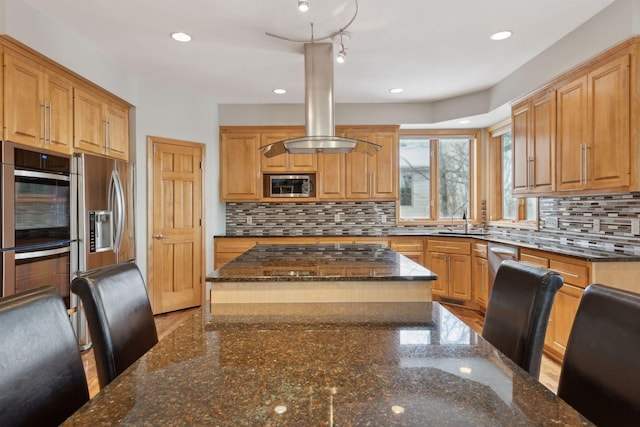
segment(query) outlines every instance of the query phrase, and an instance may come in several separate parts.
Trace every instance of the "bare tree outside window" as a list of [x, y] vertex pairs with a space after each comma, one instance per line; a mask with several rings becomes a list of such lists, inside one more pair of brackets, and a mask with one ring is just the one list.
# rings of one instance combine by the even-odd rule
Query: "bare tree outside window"
[[469, 207], [470, 199], [470, 178], [469, 174], [470, 168], [470, 145], [468, 139], [440, 139], [438, 142], [438, 151], [439, 157], [438, 164], [439, 186], [438, 190], [439, 200], [439, 218], [451, 218], [455, 216], [461, 217], [464, 209]]

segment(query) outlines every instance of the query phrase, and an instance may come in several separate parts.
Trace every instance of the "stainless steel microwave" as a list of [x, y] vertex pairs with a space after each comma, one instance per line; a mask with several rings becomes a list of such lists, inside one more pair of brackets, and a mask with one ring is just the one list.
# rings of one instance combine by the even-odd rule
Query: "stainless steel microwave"
[[302, 197], [313, 197], [315, 193], [314, 175], [269, 175], [269, 197], [277, 198]]

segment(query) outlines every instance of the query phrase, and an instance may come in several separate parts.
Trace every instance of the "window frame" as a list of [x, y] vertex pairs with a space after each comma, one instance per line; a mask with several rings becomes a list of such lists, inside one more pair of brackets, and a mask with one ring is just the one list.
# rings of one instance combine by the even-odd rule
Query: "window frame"
[[[536, 198], [536, 205], [535, 220], [527, 220], [527, 200], [530, 198], [522, 197], [515, 198], [517, 202], [516, 219], [503, 218], [502, 179], [502, 135], [512, 132], [511, 120], [507, 120], [488, 128], [487, 136], [488, 142], [488, 155], [487, 164], [488, 168], [487, 193], [488, 197], [487, 212], [487, 225], [492, 226], [506, 227], [524, 229], [538, 229], [539, 224], [538, 215], [538, 199]], [[494, 172], [499, 170], [499, 174]]]
[[[478, 223], [480, 208], [478, 201], [479, 181], [478, 173], [479, 149], [481, 131], [477, 129], [444, 129], [440, 130], [428, 129], [420, 130], [399, 130], [399, 143], [402, 139], [421, 138], [430, 138], [430, 214], [430, 218], [402, 218], [400, 212], [400, 199], [396, 200], [396, 223], [403, 226], [436, 225], [459, 225], [464, 224], [461, 211], [459, 217], [451, 218], [452, 217], [439, 218], [439, 172], [438, 140], [443, 139], [469, 139], [469, 195], [468, 218], [469, 223], [474, 224]], [[399, 184], [402, 177], [401, 167], [398, 167]], [[400, 142], [398, 148], [398, 158], [400, 161]]]

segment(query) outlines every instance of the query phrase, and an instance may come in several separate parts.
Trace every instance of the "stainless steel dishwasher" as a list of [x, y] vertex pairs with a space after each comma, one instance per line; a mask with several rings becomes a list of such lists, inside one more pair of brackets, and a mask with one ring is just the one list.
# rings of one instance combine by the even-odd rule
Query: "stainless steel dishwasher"
[[519, 260], [519, 248], [513, 246], [490, 242], [488, 244], [489, 279], [490, 288], [492, 287], [499, 267], [502, 262], [506, 260]]

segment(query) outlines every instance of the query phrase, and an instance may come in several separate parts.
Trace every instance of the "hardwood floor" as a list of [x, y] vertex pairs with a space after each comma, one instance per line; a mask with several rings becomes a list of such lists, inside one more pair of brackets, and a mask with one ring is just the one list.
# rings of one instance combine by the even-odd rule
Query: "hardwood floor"
[[[186, 319], [193, 314], [196, 309], [189, 309], [154, 316], [159, 339], [161, 340], [171, 332]], [[560, 371], [560, 364], [549, 358], [545, 355], [543, 355], [541, 366], [540, 382], [553, 392], [557, 392], [557, 387]], [[476, 333], [481, 333], [484, 321], [484, 317], [480, 312], [459, 306], [453, 305], [446, 305], [447, 308], [471, 327]], [[88, 383], [91, 398], [100, 391], [93, 354], [93, 349], [83, 353], [82, 356]]]
[[[539, 381], [555, 394], [557, 389], [561, 365], [544, 354], [543, 354], [542, 358], [540, 376]], [[477, 333], [481, 333], [484, 321], [483, 315], [478, 311], [455, 305], [447, 304], [446, 307], [453, 313], [467, 324]]]

